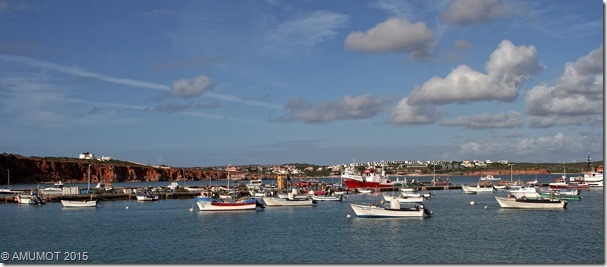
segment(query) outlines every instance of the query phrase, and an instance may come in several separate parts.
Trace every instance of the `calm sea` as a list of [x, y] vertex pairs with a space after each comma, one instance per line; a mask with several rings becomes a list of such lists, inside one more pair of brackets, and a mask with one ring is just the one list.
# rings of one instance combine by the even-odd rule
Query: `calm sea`
[[[604, 197], [602, 188], [581, 192], [582, 201], [570, 201], [566, 210], [502, 210], [493, 196], [505, 196], [506, 192], [485, 193], [466, 195], [460, 190], [439, 190], [431, 192], [434, 196], [425, 203], [434, 215], [424, 218], [358, 218], [351, 211], [348, 203], [378, 203], [382, 196], [352, 194], [344, 202], [322, 202], [312, 207], [269, 207], [261, 211], [212, 212], [188, 211], [194, 204], [193, 199], [176, 199], [151, 202], [123, 201], [105, 201], [97, 208], [64, 208], [59, 202], [36, 206], [12, 204], [0, 204], [0, 251], [3, 263], [14, 264], [31, 263], [82, 263], [151, 264], [155, 263], [234, 264], [449, 264], [457, 263], [462, 264], [605, 264]], [[476, 179], [469, 177], [465, 183], [473, 183]]]

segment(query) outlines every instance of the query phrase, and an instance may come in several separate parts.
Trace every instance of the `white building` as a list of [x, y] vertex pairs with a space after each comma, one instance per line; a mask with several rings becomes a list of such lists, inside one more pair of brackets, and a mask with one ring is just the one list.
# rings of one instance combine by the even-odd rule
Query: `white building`
[[89, 152], [84, 152], [79, 155], [79, 159], [95, 159], [95, 158], [94, 154], [93, 154]]

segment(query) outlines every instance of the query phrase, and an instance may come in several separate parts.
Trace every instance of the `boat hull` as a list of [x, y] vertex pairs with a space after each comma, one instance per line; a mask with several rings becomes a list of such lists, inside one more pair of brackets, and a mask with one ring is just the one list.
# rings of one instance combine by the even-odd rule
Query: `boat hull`
[[358, 217], [422, 217], [425, 215], [430, 215], [422, 208], [417, 209], [413, 208], [406, 208], [397, 210], [395, 209], [387, 209], [382, 207], [366, 205], [356, 204], [350, 204], [351, 208]]
[[519, 209], [565, 209], [567, 204], [567, 200], [551, 200], [547, 199], [539, 200], [525, 200], [513, 198], [509, 198], [499, 197], [495, 196], [496, 199], [502, 208]]
[[61, 200], [62, 205], [65, 207], [97, 207], [98, 202], [97, 200], [89, 201], [77, 201]]

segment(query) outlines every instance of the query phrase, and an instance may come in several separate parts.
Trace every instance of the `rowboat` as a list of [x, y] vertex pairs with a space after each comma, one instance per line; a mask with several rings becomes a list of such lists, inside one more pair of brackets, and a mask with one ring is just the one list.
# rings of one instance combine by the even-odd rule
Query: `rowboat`
[[263, 208], [263, 205], [258, 204], [256, 198], [248, 198], [243, 200], [237, 201], [225, 201], [221, 199], [212, 198], [208, 197], [199, 197], [201, 196], [195, 198], [196, 203], [201, 211], [225, 211], [248, 210], [256, 210], [256, 207], [259, 206]]
[[292, 198], [291, 199], [287, 198], [262, 197], [263, 202], [268, 206], [311, 206], [313, 205], [315, 201], [311, 198], [306, 199]]
[[341, 193], [340, 195], [330, 196], [319, 196], [315, 195], [311, 196], [312, 199], [318, 201], [342, 201], [344, 197]]
[[65, 207], [97, 207], [98, 201], [96, 200], [91, 200], [75, 201], [65, 200], [61, 200], [62, 205]]
[[521, 198], [510, 197], [506, 198], [497, 196], [495, 197], [499, 204], [502, 208], [521, 209], [565, 209], [567, 204], [567, 200], [550, 199], [544, 198], [530, 199], [525, 197]]
[[421, 204], [417, 204], [412, 207], [401, 207], [399, 202], [390, 202], [390, 207], [383, 207], [376, 205], [372, 204], [368, 205], [358, 204], [350, 204], [351, 208], [358, 217], [422, 217], [425, 215], [430, 216], [432, 212], [428, 210]]

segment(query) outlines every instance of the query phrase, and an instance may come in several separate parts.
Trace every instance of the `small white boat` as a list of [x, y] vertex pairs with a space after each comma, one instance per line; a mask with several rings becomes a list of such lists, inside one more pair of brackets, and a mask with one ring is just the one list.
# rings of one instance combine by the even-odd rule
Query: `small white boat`
[[419, 196], [415, 197], [409, 197], [395, 196], [383, 195], [383, 197], [384, 201], [389, 202], [393, 201], [394, 200], [399, 202], [400, 203], [421, 203], [424, 201], [424, 197]]
[[542, 197], [537, 193], [539, 193], [538, 189], [535, 185], [535, 184], [531, 182], [527, 182], [525, 186], [525, 187], [514, 190], [509, 190], [510, 194], [511, 194], [516, 198], [520, 198], [524, 197], [529, 198], [537, 198]]
[[370, 189], [366, 189], [356, 188], [356, 190], [359, 194], [360, 193], [368, 194], [374, 192]]
[[567, 204], [567, 200], [551, 199], [539, 198], [533, 199], [529, 199], [525, 197], [521, 198], [510, 197], [506, 198], [497, 196], [495, 197], [499, 204], [502, 208], [521, 209], [565, 209]]
[[183, 188], [189, 192], [200, 192], [204, 190], [205, 190], [205, 188], [197, 187], [190, 187], [187, 186]]
[[53, 187], [50, 187], [39, 189], [39, 191], [41, 194], [50, 195], [59, 195], [63, 194], [63, 183], [60, 181], [56, 183], [54, 183]]
[[263, 197], [262, 198], [263, 202], [268, 206], [311, 206], [314, 204], [314, 200], [312, 198], [304, 199], [292, 198], [294, 199], [285, 198]]
[[383, 207], [372, 204], [370, 205], [354, 204], [350, 204], [351, 208], [358, 217], [422, 217], [425, 215], [429, 216], [433, 213], [426, 209], [422, 204], [418, 204], [413, 207], [401, 207], [398, 202], [391, 202], [389, 207]]
[[482, 187], [479, 185], [474, 186], [462, 185], [462, 190], [467, 194], [472, 194], [484, 192], [493, 192], [497, 190], [493, 187], [495, 186], [490, 186]]
[[498, 177], [495, 177], [491, 175], [488, 174], [488, 175], [480, 177], [480, 180], [485, 181], [498, 181], [502, 179]]
[[139, 191], [136, 193], [136, 197], [138, 201], [154, 201], [159, 199], [159, 196], [155, 194], [153, 194], [149, 191], [147, 190], [143, 190], [145, 191]]
[[89, 200], [75, 201], [65, 200], [61, 200], [62, 205], [65, 207], [97, 207], [98, 201], [96, 200]]
[[20, 204], [40, 205], [45, 204], [44, 199], [39, 195], [37, 191], [33, 191], [28, 195], [22, 194], [18, 194], [14, 197], [14, 201]]
[[329, 196], [319, 196], [313, 195], [310, 197], [314, 200], [319, 201], [342, 201], [344, 197], [343, 194], [339, 194], [341, 195]]
[[225, 201], [221, 199], [217, 199], [206, 197], [196, 197], [195, 199], [196, 203], [201, 211], [226, 211], [249, 210], [256, 210], [256, 207], [259, 206], [263, 208], [263, 205], [258, 204], [256, 198], [249, 198], [244, 200], [238, 201]]

